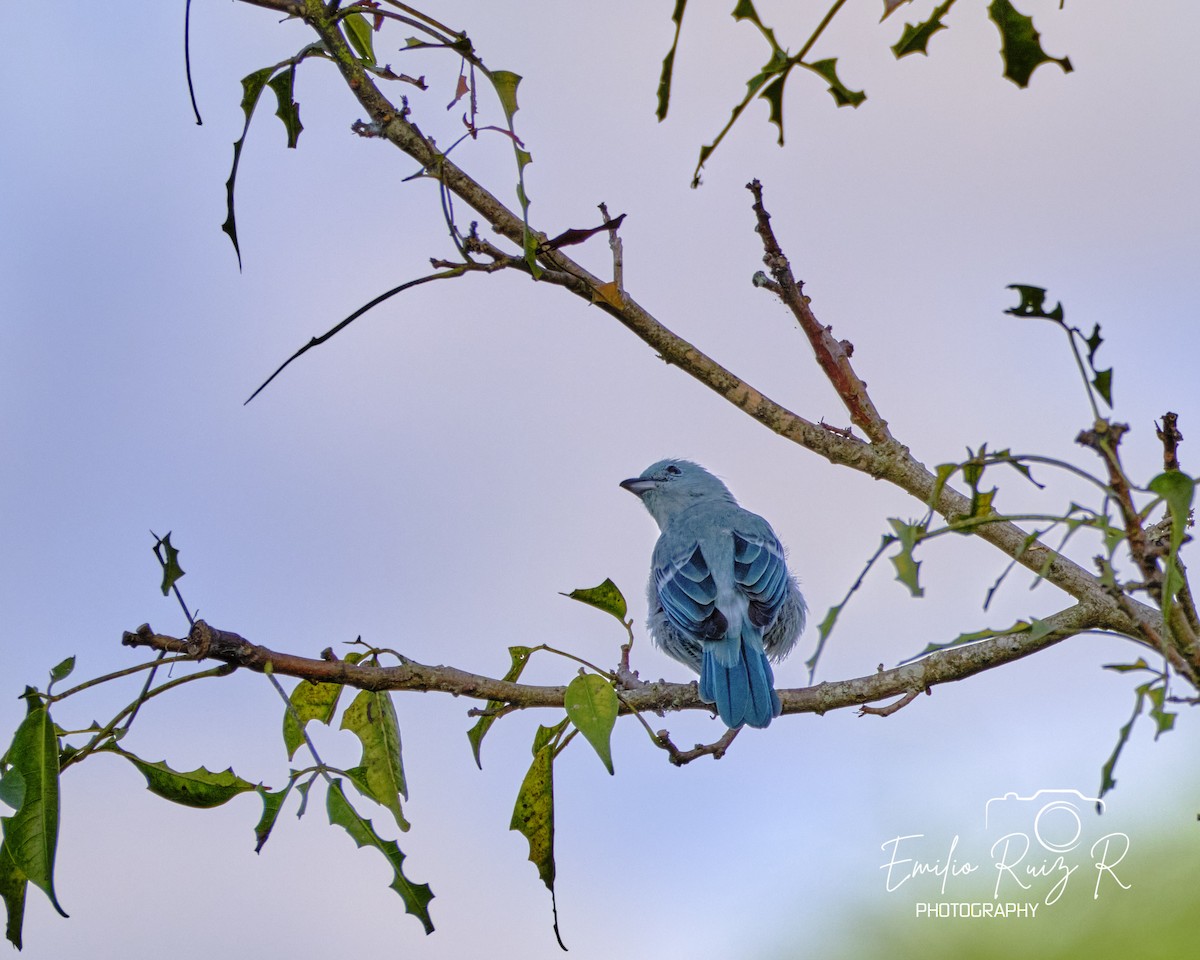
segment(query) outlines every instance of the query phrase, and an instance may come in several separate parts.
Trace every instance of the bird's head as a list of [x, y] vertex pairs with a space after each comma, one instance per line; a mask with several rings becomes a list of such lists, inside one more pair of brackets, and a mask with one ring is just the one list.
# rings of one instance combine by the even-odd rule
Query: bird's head
[[640, 476], [622, 481], [619, 485], [640, 498], [661, 529], [674, 516], [699, 500], [710, 500], [735, 502], [733, 496], [723, 482], [700, 465], [687, 460], [664, 459], [648, 467]]

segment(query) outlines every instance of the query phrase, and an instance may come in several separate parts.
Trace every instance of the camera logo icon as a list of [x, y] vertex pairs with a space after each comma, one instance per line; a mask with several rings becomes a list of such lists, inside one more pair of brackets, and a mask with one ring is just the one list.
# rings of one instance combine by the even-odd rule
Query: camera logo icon
[[997, 836], [1021, 835], [1035, 839], [1042, 848], [1053, 853], [1065, 853], [1078, 846], [1084, 835], [1083, 810], [1090, 806], [1100, 813], [1104, 808], [1104, 802], [1098, 798], [1087, 797], [1077, 790], [1059, 789], [1046, 789], [1024, 798], [1011, 791], [1000, 797], [989, 799], [985, 805], [985, 827], [990, 835]]

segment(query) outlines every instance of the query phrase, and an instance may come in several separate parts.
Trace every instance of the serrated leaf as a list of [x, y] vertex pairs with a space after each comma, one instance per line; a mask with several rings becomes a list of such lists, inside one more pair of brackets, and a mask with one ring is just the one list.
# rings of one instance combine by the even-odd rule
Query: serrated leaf
[[668, 109], [673, 71], [673, 64], [679, 40], [683, 16], [688, 0], [675, 0], [675, 5], [671, 17], [675, 26], [672, 44], [663, 61], [657, 93], [656, 117], [660, 122], [665, 119]]
[[532, 748], [533, 759], [521, 786], [510, 823], [510, 829], [520, 832], [527, 840], [529, 847], [528, 859], [535, 865], [542, 880], [550, 892], [554, 911], [554, 931], [564, 949], [558, 929], [554, 885], [556, 870], [554, 856], [554, 824], [553, 763], [558, 739], [569, 721], [565, 719], [553, 727], [540, 726], [535, 736]]
[[1115, 787], [1117, 782], [1113, 775], [1115, 766], [1124, 747], [1127, 743], [1133, 727], [1144, 706], [1148, 684], [1142, 684], [1136, 690], [1136, 696], [1134, 708], [1129, 720], [1119, 731], [1117, 742], [1111, 755], [1102, 767], [1102, 777], [1098, 798], [1102, 798], [1107, 792]]
[[492, 71], [490, 78], [499, 99], [507, 120], [511, 123], [513, 117], [519, 108], [517, 97], [517, 89], [523, 77], [513, 72], [504, 70]]
[[296, 783], [296, 789], [301, 798], [300, 806], [297, 811], [297, 819], [301, 818], [305, 815], [307, 808], [307, 804], [311, 788], [313, 784], [317, 779], [318, 773], [314, 772], [307, 780]]
[[809, 64], [801, 64], [822, 77], [829, 83], [829, 91], [839, 107], [846, 106], [857, 107], [867, 99], [865, 92], [861, 91], [852, 91], [844, 85], [838, 77], [836, 70], [837, 58], [829, 58]]
[[[494, 712], [505, 704], [500, 701], [489, 701], [486, 708], [487, 713], [479, 718], [476, 723], [467, 733], [477, 765], [482, 770], [480, 751], [482, 740], [496, 719]], [[519, 678], [531, 655], [531, 649], [523, 646], [514, 646], [509, 648], [511, 666], [503, 678], [505, 682], [514, 682]]]
[[213, 808], [224, 804], [239, 794], [255, 790], [257, 786], [235, 775], [231, 768], [218, 772], [212, 772], [203, 767], [184, 772], [172, 770], [164, 761], [149, 762], [121, 748], [111, 741], [96, 749], [119, 755], [131, 762], [145, 778], [149, 791], [164, 799], [186, 806], [203, 809]]
[[606, 578], [600, 585], [592, 588], [580, 588], [563, 595], [606, 612], [615, 617], [624, 624], [627, 613], [627, 603], [620, 590], [610, 578]]
[[167, 596], [174, 585], [183, 576], [184, 572], [178, 562], [179, 550], [172, 546], [170, 541], [171, 531], [163, 537], [156, 539], [156, 552], [161, 547], [166, 556], [159, 555], [162, 563], [163, 573], [161, 588], [163, 595]]
[[351, 805], [343, 792], [341, 779], [334, 779], [327, 789], [327, 810], [330, 823], [344, 828], [358, 847], [372, 847], [380, 851], [388, 861], [394, 872], [394, 879], [389, 886], [401, 896], [407, 911], [421, 921], [428, 935], [434, 928], [427, 907], [434, 895], [428, 884], [414, 884], [402, 873], [405, 855], [394, 841], [381, 838], [375, 830], [371, 821], [362, 817]]
[[9, 849], [7, 842], [0, 842], [0, 899], [4, 902], [7, 916], [6, 937], [18, 951], [22, 949], [22, 934], [25, 897], [28, 884], [28, 879], [17, 865]]
[[554, 849], [553, 765], [554, 749], [549, 742], [536, 751], [520, 789], [510, 823], [510, 829], [521, 833], [529, 843], [529, 859], [535, 866], [544, 884], [553, 893], [555, 874]]
[[1097, 351], [1104, 341], [1100, 334], [1100, 325], [1095, 323], [1093, 333], [1084, 341], [1088, 348], [1088, 362], [1094, 366], [1094, 358]]
[[259, 853], [269, 838], [284, 803], [295, 783], [294, 771], [285, 788], [279, 791], [271, 791], [262, 785], [258, 785], [254, 788], [259, 795], [263, 802], [263, 813], [254, 830], [256, 839], [255, 852]]
[[920, 562], [914, 559], [913, 550], [922, 537], [925, 528], [917, 524], [906, 523], [895, 518], [889, 518], [889, 523], [893, 529], [900, 547], [896, 555], [890, 558], [896, 570], [896, 579], [907, 587], [913, 597], [921, 597], [925, 594], [919, 583], [919, 574]]
[[343, 688], [342, 684], [325, 682], [315, 683], [301, 681], [293, 690], [289, 699], [292, 709], [285, 709], [283, 718], [282, 733], [288, 759], [291, 760], [299, 746], [304, 743], [303, 729], [311, 719], [329, 725], [334, 715]]
[[361, 690], [343, 715], [341, 728], [353, 732], [362, 743], [361, 765], [364, 770], [364, 779], [370, 790], [370, 796], [391, 811], [400, 829], [407, 832], [410, 825], [403, 815], [400, 798], [408, 798], [402, 759], [401, 738], [393, 703], [389, 692]]
[[993, 0], [988, 9], [989, 18], [996, 24], [1000, 32], [1002, 44], [1001, 53], [1004, 64], [1004, 76], [1023, 88], [1028, 86], [1031, 74], [1042, 63], [1053, 62], [1058, 64], [1066, 74], [1072, 72], [1073, 68], [1068, 58], [1054, 58], [1045, 53], [1040, 43], [1040, 34], [1034, 29], [1032, 18], [1019, 13], [1008, 0]]
[[1022, 317], [1048, 319], [1060, 324], [1064, 324], [1065, 314], [1060, 301], [1053, 310], [1048, 312], [1045, 308], [1046, 289], [1034, 286], [1018, 284], [1010, 284], [1006, 288], [1018, 291], [1021, 301], [1017, 306], [1004, 310], [1006, 314]]
[[1112, 378], [1113, 370], [1111, 368], [1104, 370], [1099, 370], [1095, 371], [1095, 378], [1091, 381], [1093, 386], [1109, 407], [1111, 408], [1113, 404], [1112, 397]]
[[778, 130], [777, 145], [784, 146], [783, 114], [782, 99], [787, 77], [786, 73], [780, 75], [763, 89], [759, 96], [769, 104], [769, 113], [768, 120], [777, 126]]
[[761, 22], [751, 0], [738, 0], [732, 14], [733, 19], [736, 21], [748, 20], [761, 26]]
[[1176, 714], [1165, 709], [1166, 688], [1162, 685], [1153, 685], [1147, 688], [1147, 695], [1151, 703], [1149, 712], [1156, 725], [1155, 740], [1163, 733], [1173, 730]]
[[821, 656], [828, 637], [831, 633], [844, 606], [844, 602], [829, 608], [823, 620], [818, 625], [818, 642], [812, 655], [804, 664], [809, 671], [810, 685], [813, 679], [817, 665]]
[[465, 73], [460, 72], [458, 79], [454, 96], [451, 102], [447, 105], [446, 109], [450, 110], [465, 96], [469, 93], [471, 89], [470, 84]]
[[229, 177], [226, 182], [227, 206], [227, 217], [221, 228], [229, 236], [234, 247], [240, 271], [242, 263], [236, 229], [234, 198], [236, 177], [242, 149], [252, 116], [259, 100], [263, 89], [276, 68], [276, 66], [263, 68], [248, 75], [241, 80], [243, 91], [241, 105], [245, 118], [242, 134], [234, 144], [234, 157]]
[[350, 13], [343, 18], [342, 22], [346, 29], [346, 37], [360, 59], [371, 65], [376, 65], [376, 59], [373, 50], [372, 30], [369, 22], [360, 13]]
[[[890, 48], [897, 59], [910, 54], [917, 53], [928, 55], [927, 44], [936, 32], [949, 28], [942, 22], [942, 18], [948, 11], [956, 0], [948, 0], [934, 9], [928, 19], [915, 25], [906, 23], [900, 39]], [[892, 10], [886, 9], [884, 17]]]
[[[22, 788], [21, 804], [10, 817], [1, 818], [4, 845], [16, 869], [26, 879], [42, 889], [60, 915], [67, 917], [54, 892], [53, 875], [59, 824], [59, 751], [53, 723], [45, 704], [39, 697], [27, 696], [28, 712], [16, 731], [6, 757], [11, 767], [21, 778]], [[18, 915], [16, 932], [19, 939], [20, 919]]]
[[295, 74], [295, 65], [290, 69], [282, 71], [268, 82], [277, 97], [277, 109], [275, 114], [282, 122], [287, 133], [287, 147], [294, 149], [297, 145], [299, 135], [303, 128], [299, 115], [299, 105], [293, 98], [293, 93]]
[[595, 673], [575, 677], [567, 687], [564, 704], [568, 718], [589, 742], [610, 774], [614, 774], [611, 750], [611, 735], [615, 725], [620, 705], [616, 692], [609, 681]]

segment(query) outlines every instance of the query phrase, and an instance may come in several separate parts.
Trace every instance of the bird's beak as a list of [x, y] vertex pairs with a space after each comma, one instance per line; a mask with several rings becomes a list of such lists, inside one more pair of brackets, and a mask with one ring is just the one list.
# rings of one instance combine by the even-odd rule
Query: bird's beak
[[647, 492], [656, 488], [658, 484], [656, 480], [643, 478], [631, 478], [623, 481], [618, 485], [635, 495], [640, 497]]

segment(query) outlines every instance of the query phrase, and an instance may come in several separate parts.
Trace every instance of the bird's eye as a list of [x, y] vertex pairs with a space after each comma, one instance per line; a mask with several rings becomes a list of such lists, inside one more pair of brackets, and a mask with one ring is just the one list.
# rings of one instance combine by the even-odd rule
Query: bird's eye
[[669, 465], [666, 469], [666, 473], [673, 475], [680, 475], [681, 471], [679, 467], [675, 465]]

